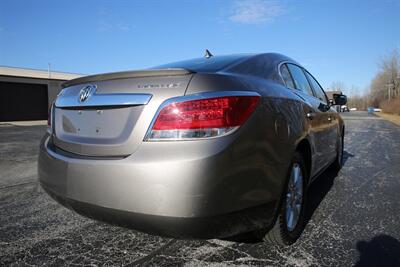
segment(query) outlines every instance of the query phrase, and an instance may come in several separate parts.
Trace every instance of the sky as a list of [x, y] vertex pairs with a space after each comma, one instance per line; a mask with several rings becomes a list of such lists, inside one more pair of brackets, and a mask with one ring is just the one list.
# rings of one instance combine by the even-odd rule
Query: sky
[[0, 65], [26, 68], [47, 69], [50, 62], [51, 70], [76, 73], [89, 74], [127, 70], [141, 69], [176, 61], [203, 56], [206, 48], [216, 55], [239, 53], [253, 53], [278, 52], [293, 58], [309, 70], [326, 89], [335, 81], [342, 81], [349, 88], [353, 86], [361, 92], [367, 89], [378, 68], [378, 61], [394, 49], [400, 49], [400, 0], [331, 0], [242, 0], [163, 1], [149, 0], [145, 1], [95, 0], [0, 0]]

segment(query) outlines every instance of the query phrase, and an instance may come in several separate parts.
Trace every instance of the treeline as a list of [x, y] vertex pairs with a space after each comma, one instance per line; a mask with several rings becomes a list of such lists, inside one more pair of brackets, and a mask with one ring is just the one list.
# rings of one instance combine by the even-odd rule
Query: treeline
[[334, 90], [341, 90], [348, 93], [348, 106], [363, 110], [370, 106], [380, 108], [385, 112], [396, 114], [400, 114], [400, 56], [398, 50], [396, 49], [389, 54], [382, 58], [378, 64], [378, 70], [371, 82], [369, 90], [367, 90], [362, 94], [359, 93], [357, 89], [353, 87], [347, 90], [344, 87], [343, 83], [339, 82], [334, 82], [331, 87]]

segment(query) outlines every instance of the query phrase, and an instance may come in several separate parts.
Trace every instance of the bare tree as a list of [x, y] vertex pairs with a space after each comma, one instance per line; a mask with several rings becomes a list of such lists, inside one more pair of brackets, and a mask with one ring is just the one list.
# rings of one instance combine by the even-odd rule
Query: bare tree
[[340, 81], [334, 81], [333, 83], [332, 81], [330, 88], [329, 86], [329, 91], [342, 91], [342, 93], [345, 89], [345, 85], [344, 82]]
[[382, 107], [380, 108], [387, 112], [400, 114], [400, 56], [398, 50], [394, 49], [392, 52], [381, 58], [378, 65], [379, 69], [377, 73], [374, 77], [371, 82], [370, 91], [368, 98], [369, 105]]
[[400, 65], [400, 56], [398, 50], [394, 49], [391, 53], [386, 55], [387, 56], [382, 57], [378, 65], [380, 69], [373, 79], [371, 83], [371, 97], [374, 104], [380, 103], [385, 100], [390, 100], [390, 98], [397, 98], [400, 94], [400, 81], [399, 77]]

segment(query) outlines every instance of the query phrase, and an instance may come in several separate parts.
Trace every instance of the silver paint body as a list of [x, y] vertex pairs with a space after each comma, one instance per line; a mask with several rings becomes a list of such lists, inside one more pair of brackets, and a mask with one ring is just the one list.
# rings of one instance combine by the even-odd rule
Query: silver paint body
[[[179, 218], [200, 218], [232, 213], [269, 203], [274, 209], [265, 211], [267, 218], [262, 228], [273, 223], [286, 182], [290, 161], [300, 142], [306, 140], [311, 149], [311, 178], [326, 167], [336, 158], [337, 142], [343, 128], [343, 121], [333, 108], [323, 112], [316, 108], [318, 99], [285, 87], [280, 76], [278, 67], [281, 62], [293, 62], [289, 58], [276, 54], [263, 54], [250, 57], [254, 60], [267, 60], [272, 70], [266, 78], [240, 73], [234, 68], [213, 73], [195, 73], [184, 70], [139, 73], [95, 77], [69, 82], [57, 100], [53, 109], [53, 129], [42, 139], [38, 169], [40, 182], [45, 189], [59, 197], [101, 207], [130, 213]], [[182, 96], [201, 97], [205, 94], [214, 94], [241, 91], [261, 94], [261, 100], [254, 112], [243, 126], [226, 136], [208, 139], [184, 141], [146, 141], [146, 134], [160, 106], [169, 99]], [[90, 84], [97, 85], [96, 98], [93, 94], [87, 101], [87, 106], [77, 101], [75, 106], [71, 105], [81, 89]], [[306, 118], [309, 111], [315, 114], [312, 119]]]

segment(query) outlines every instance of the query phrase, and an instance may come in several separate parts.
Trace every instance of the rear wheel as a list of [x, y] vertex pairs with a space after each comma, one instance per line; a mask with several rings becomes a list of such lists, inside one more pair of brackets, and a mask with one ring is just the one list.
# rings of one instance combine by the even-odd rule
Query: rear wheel
[[306, 188], [307, 174], [303, 158], [299, 152], [296, 152], [291, 164], [288, 176], [287, 183], [285, 188], [281, 205], [277, 219], [273, 228], [263, 237], [264, 241], [280, 245], [289, 245], [295, 242], [299, 237], [304, 229], [305, 219]]

